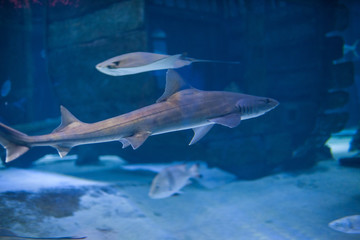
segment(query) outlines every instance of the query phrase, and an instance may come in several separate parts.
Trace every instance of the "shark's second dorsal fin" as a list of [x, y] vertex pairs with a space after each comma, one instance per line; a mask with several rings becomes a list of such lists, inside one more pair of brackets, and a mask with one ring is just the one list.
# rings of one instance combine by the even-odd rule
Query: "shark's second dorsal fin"
[[52, 132], [58, 132], [62, 130], [66, 127], [73, 123], [83, 123], [79, 120], [72, 114], [63, 106], [60, 106], [61, 116], [61, 124]]
[[156, 101], [157, 103], [160, 102], [164, 101], [172, 95], [177, 92], [184, 89], [191, 88], [192, 88], [189, 84], [185, 82], [179, 74], [174, 70], [170, 69], [167, 71], [166, 78], [166, 83], [165, 90], [162, 96]]

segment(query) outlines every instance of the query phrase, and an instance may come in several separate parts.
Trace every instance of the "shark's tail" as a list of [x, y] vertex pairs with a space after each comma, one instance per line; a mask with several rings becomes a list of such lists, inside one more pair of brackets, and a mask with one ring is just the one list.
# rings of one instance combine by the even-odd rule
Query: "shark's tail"
[[5, 162], [9, 162], [17, 158], [29, 150], [30, 148], [25, 139], [27, 135], [7, 126], [1, 123], [0, 124], [0, 143], [6, 150], [6, 158]]
[[359, 43], [359, 38], [358, 41], [357, 39], [353, 45], [354, 52], [353, 50], [353, 52], [356, 57], [359, 57], [359, 55], [357, 51], [357, 47]]

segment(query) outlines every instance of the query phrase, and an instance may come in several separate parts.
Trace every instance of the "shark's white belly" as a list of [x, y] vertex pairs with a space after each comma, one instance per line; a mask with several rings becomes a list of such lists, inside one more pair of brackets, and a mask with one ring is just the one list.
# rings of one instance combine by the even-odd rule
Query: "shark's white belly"
[[151, 134], [152, 135], [157, 135], [172, 132], [184, 130], [191, 129], [195, 128], [210, 125], [211, 125], [215, 124], [207, 121], [202, 121], [204, 122], [193, 124], [184, 125], [180, 126], [172, 127], [164, 129], [162, 129]]

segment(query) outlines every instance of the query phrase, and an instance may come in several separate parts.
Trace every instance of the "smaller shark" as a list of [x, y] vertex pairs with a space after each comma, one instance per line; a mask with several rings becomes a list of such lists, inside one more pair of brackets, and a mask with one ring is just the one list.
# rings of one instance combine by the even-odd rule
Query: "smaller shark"
[[353, 55], [357, 58], [359, 58], [359, 54], [357, 52], [357, 48], [359, 43], [359, 39], [355, 41], [353, 45], [344, 44], [343, 49], [343, 54], [345, 55], [349, 53], [353, 53]]
[[107, 60], [96, 65], [96, 69], [105, 74], [113, 76], [121, 76], [135, 74], [150, 71], [157, 70], [174, 69], [183, 67], [189, 65], [193, 62], [209, 62], [222, 63], [237, 64], [240, 62], [227, 62], [223, 61], [203, 60], [191, 58], [187, 57], [182, 54], [170, 55], [160, 54], [145, 52], [134, 52], [121, 55]]
[[115, 141], [119, 141], [123, 144], [123, 148], [130, 146], [135, 149], [141, 146], [149, 136], [188, 129], [193, 129], [194, 133], [190, 145], [195, 143], [205, 136], [215, 124], [226, 126], [232, 128], [238, 126], [242, 120], [258, 117], [275, 108], [279, 103], [274, 99], [224, 91], [203, 91], [193, 88], [186, 83], [176, 71], [171, 69], [167, 71], [165, 92], [156, 103], [125, 114], [90, 124], [82, 122], [75, 117], [65, 108], [61, 106], [61, 125], [51, 133], [37, 136], [28, 136], [0, 122], [0, 144], [6, 148], [6, 162], [10, 162], [28, 151], [31, 147], [40, 146], [51, 146], [58, 150], [59, 156], [64, 157], [75, 146], [86, 144]]
[[338, 64], [346, 62], [354, 61], [358, 61], [360, 58], [359, 54], [357, 50], [358, 50], [359, 39], [352, 44], [353, 45], [345, 44], [343, 46], [343, 57], [339, 59], [333, 60], [333, 64]]

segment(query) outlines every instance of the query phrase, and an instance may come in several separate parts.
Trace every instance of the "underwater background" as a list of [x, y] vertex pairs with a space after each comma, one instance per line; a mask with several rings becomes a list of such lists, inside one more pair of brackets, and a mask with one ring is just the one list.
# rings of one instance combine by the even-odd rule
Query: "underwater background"
[[[114, 142], [74, 147], [69, 154], [77, 157], [51, 164], [40, 165], [38, 160], [48, 154], [58, 154], [52, 147], [35, 147], [11, 163], [5, 163], [5, 148], [0, 149], [3, 166], [0, 172], [0, 229], [9, 229], [27, 236], [86, 236], [90, 239], [358, 239], [360, 235], [337, 232], [327, 226], [329, 222], [345, 216], [360, 214], [360, 129], [360, 46], [356, 44], [360, 37], [360, 1], [351, 0], [96, 0], [0, 0], [0, 122], [31, 135], [50, 133], [60, 124], [60, 105], [64, 106], [81, 121], [91, 123], [120, 115], [154, 103], [165, 92], [165, 70], [119, 77], [107, 76], [94, 67], [107, 59], [129, 52], [151, 52], [171, 55], [184, 54], [192, 58], [225, 61], [236, 61], [240, 64], [212, 63], [194, 63], [178, 70], [194, 88], [209, 91], [229, 91], [273, 98], [280, 102], [279, 106], [265, 115], [244, 121], [234, 129], [216, 126], [200, 141], [191, 146], [187, 146], [194, 133], [189, 130], [152, 136], [139, 149], [123, 148], [119, 142]], [[157, 164], [202, 161], [210, 168], [218, 168], [236, 177], [236, 181], [208, 190], [194, 184], [184, 189], [186, 194], [162, 200], [148, 199], [147, 192], [154, 175], [147, 172], [129, 173], [100, 159], [105, 155], [117, 156], [128, 164]], [[48, 173], [63, 174], [55, 177]], [[90, 224], [88, 218], [97, 220]], [[41, 185], [49, 179], [49, 185]]]

